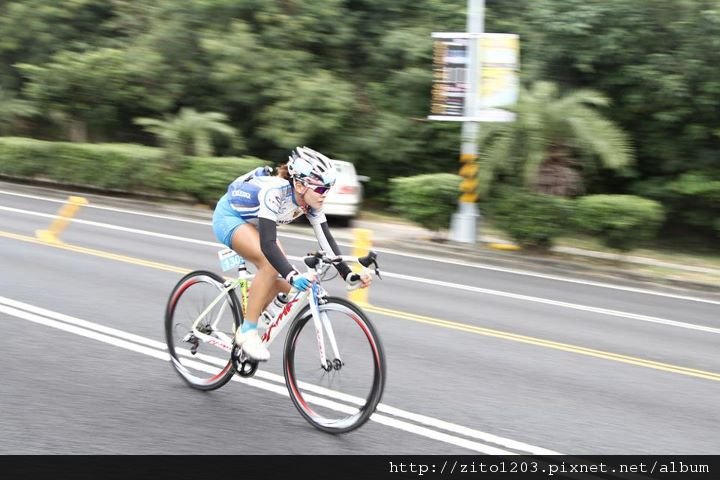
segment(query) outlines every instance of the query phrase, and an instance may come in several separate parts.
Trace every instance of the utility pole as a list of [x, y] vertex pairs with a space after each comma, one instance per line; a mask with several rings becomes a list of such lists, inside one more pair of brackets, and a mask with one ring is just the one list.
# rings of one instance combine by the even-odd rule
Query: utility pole
[[[477, 162], [478, 154], [477, 137], [480, 123], [476, 121], [463, 121], [462, 125], [460, 161], [462, 165], [458, 173], [463, 177], [460, 187], [462, 193], [459, 199], [457, 212], [452, 215], [451, 223], [450, 240], [462, 243], [477, 243], [478, 220], [480, 216], [477, 205], [477, 176], [478, 166]], [[469, 42], [466, 81], [468, 86], [464, 106], [464, 116], [471, 118], [476, 115], [478, 95], [480, 87], [479, 82], [481, 78], [481, 64], [479, 56], [480, 41], [479, 37]], [[484, 0], [468, 0], [467, 23], [467, 32], [471, 34], [480, 34], [484, 33]]]

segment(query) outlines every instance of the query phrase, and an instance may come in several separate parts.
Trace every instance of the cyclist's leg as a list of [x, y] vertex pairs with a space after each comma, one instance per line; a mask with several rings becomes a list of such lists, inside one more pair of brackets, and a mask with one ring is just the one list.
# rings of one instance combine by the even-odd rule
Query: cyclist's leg
[[281, 291], [288, 292], [290, 285], [279, 278], [270, 289], [265, 284], [269, 283], [264, 277], [271, 275], [269, 265], [260, 249], [259, 235], [255, 226], [246, 222], [233, 211], [225, 194], [217, 203], [213, 216], [213, 230], [216, 237], [219, 241], [235, 251], [258, 268], [257, 278], [253, 281], [253, 285], [258, 285], [254, 295], [250, 295], [248, 300], [251, 306], [246, 314], [252, 321], [256, 321], [260, 314], [268, 304], [274, 295]]
[[248, 298], [247, 319], [252, 323], [256, 323], [261, 313], [277, 293], [281, 291], [287, 293], [291, 286], [283, 280], [278, 278], [278, 274], [261, 251], [259, 233], [254, 225], [246, 223], [237, 227], [232, 236], [232, 248], [257, 268], [253, 279]]

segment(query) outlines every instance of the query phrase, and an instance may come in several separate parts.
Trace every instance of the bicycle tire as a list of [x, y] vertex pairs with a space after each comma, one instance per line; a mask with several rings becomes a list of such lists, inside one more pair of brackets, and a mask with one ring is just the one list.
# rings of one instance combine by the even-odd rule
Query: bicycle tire
[[[361, 309], [351, 302], [337, 297], [328, 297], [326, 303], [319, 305], [319, 311], [327, 314], [335, 333], [343, 364], [339, 369], [323, 370], [320, 365], [315, 331], [309, 306], [300, 313], [289, 328], [285, 342], [283, 368], [289, 394], [296, 408], [309, 423], [321, 431], [338, 434], [355, 430], [367, 422], [376, 409], [382, 397], [386, 375], [386, 364], [384, 351], [375, 327]], [[346, 379], [349, 369], [355, 369], [350, 375], [364, 376], [358, 387], [352, 386]], [[327, 344], [326, 356], [332, 357], [331, 345]], [[348, 416], [336, 418], [335, 411]], [[338, 391], [339, 386], [343, 388], [342, 392]]]
[[[168, 299], [165, 316], [165, 336], [171, 365], [184, 381], [193, 388], [204, 391], [214, 390], [221, 387], [230, 381], [235, 372], [230, 353], [215, 347], [207, 346], [191, 334], [193, 321], [223, 289], [224, 278], [211, 271], [196, 270], [185, 275], [174, 287]], [[234, 291], [230, 289], [225, 296], [209, 313], [219, 315], [221, 311], [225, 315], [218, 320], [215, 331], [206, 323], [206, 333], [211, 335], [219, 330], [232, 338], [236, 330], [242, 324], [242, 315], [237, 297]], [[185, 304], [189, 304], [192, 315], [179, 312], [178, 307], [185, 308]], [[209, 287], [207, 295], [204, 289], [200, 291], [201, 286]], [[198, 355], [201, 346], [204, 350]], [[193, 297], [201, 296], [199, 301]], [[220, 311], [224, 304], [225, 309]]]

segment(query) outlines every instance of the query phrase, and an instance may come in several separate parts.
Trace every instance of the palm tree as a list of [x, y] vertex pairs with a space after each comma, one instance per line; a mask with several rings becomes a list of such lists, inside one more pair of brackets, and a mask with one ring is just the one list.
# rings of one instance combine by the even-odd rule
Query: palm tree
[[217, 112], [198, 112], [191, 108], [182, 108], [177, 116], [166, 116], [165, 120], [149, 118], [135, 118], [134, 123], [143, 126], [145, 130], [157, 136], [162, 144], [166, 147], [173, 156], [177, 156], [185, 154], [200, 156], [212, 156], [214, 152], [211, 137], [213, 133], [222, 135], [232, 140], [235, 147], [239, 146], [236, 129], [226, 124], [228, 118], [225, 114]]
[[604, 168], [618, 169], [633, 162], [633, 154], [628, 138], [622, 130], [601, 115], [595, 108], [608, 106], [609, 100], [597, 91], [581, 89], [562, 96], [554, 83], [541, 81], [532, 85], [530, 89], [522, 89], [517, 104], [513, 110], [517, 114], [514, 122], [484, 124], [478, 142], [481, 154], [478, 176], [480, 194], [486, 194], [496, 173], [500, 170], [522, 172], [522, 180], [526, 187], [535, 192], [566, 196], [572, 196], [582, 193], [584, 189], [582, 177], [577, 168], [580, 164], [599, 161]]

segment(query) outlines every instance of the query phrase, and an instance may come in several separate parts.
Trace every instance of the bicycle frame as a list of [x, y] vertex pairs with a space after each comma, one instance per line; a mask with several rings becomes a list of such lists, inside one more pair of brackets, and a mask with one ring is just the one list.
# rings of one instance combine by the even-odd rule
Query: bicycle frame
[[242, 262], [238, 267], [238, 278], [226, 281], [217, 297], [209, 304], [193, 323], [192, 328], [192, 335], [210, 345], [216, 346], [227, 352], [231, 352], [232, 348], [233, 338], [230, 338], [222, 332], [217, 329], [217, 325], [223, 314], [227, 305], [228, 304], [224, 303], [217, 314], [215, 319], [211, 324], [212, 329], [221, 339], [217, 338], [199, 331], [196, 327], [222, 299], [232, 290], [240, 290], [240, 307], [244, 316], [247, 308], [248, 296], [250, 281], [252, 277], [247, 270], [243, 259]]
[[320, 363], [322, 368], [326, 370], [330, 369], [330, 364], [326, 357], [325, 334], [330, 341], [335, 359], [341, 360], [332, 328], [326, 314], [319, 311], [319, 303], [325, 292], [318, 280], [315, 280], [309, 289], [302, 293], [292, 288], [289, 294], [290, 299], [284, 308], [269, 325], [261, 338], [264, 344], [268, 346], [275, 340], [287, 324], [294, 320], [299, 313], [309, 304], [315, 329]]
[[[335, 359], [342, 361], [332, 327], [326, 314], [319, 312], [320, 299], [326, 294], [317, 278], [308, 289], [303, 293], [292, 288], [288, 295], [289, 300], [285, 306], [267, 327], [261, 338], [264, 344], [269, 347], [282, 331], [287, 324], [291, 321], [309, 304], [312, 316], [318, 345], [319, 360], [322, 368], [328, 371], [331, 367], [330, 362], [326, 356], [325, 335], [329, 340]], [[241, 296], [241, 306], [244, 315], [246, 310], [250, 280], [252, 276], [247, 271], [244, 260], [240, 261], [238, 278], [226, 281], [216, 298], [209, 304], [193, 323], [192, 332], [187, 335], [193, 335], [203, 342], [231, 353], [233, 349], [233, 339], [217, 329], [217, 325], [228, 304], [224, 302], [216, 317], [210, 325], [216, 336], [209, 335], [198, 330], [197, 326], [231, 290], [239, 289]], [[321, 276], [330, 265], [322, 262], [311, 270]]]

